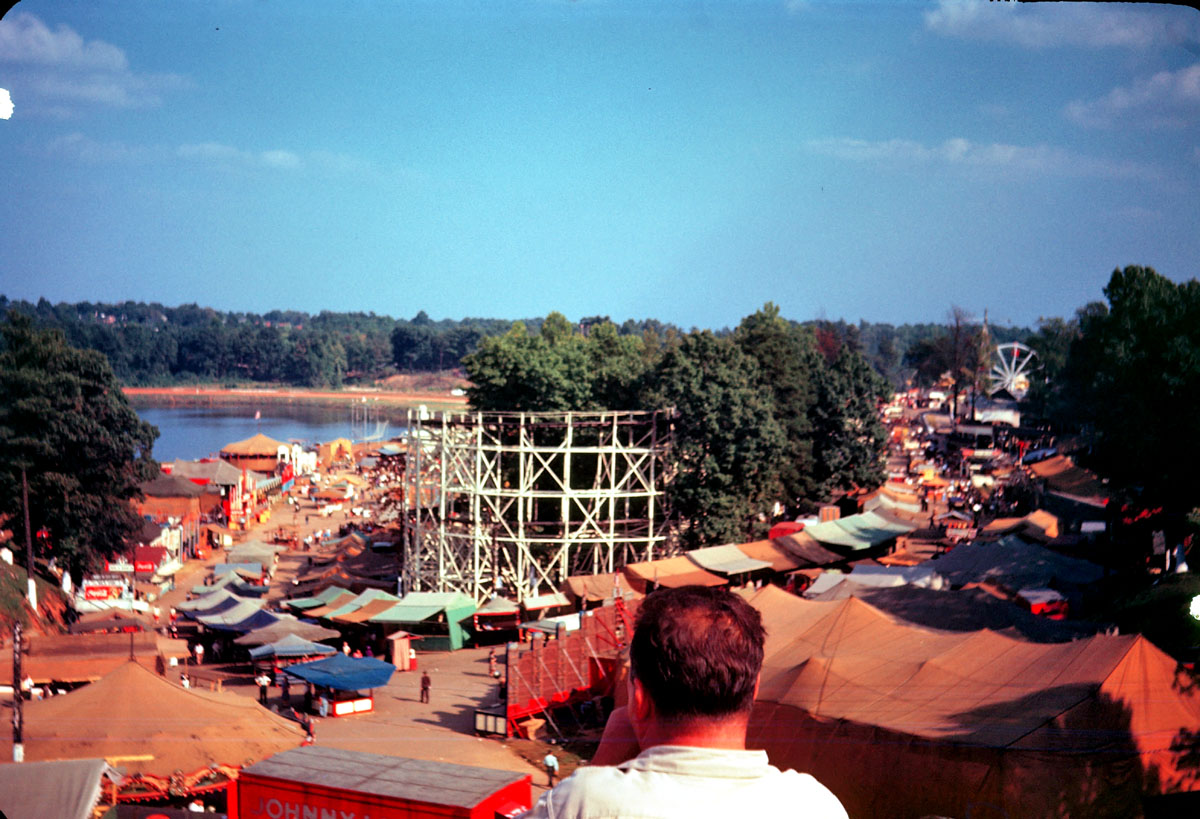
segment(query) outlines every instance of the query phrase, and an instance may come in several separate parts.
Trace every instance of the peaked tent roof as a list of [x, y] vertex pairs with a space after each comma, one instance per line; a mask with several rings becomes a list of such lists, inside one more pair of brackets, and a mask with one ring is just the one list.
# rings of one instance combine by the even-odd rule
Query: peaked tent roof
[[217, 485], [236, 485], [241, 478], [241, 470], [225, 461], [215, 460], [202, 462], [194, 461], [175, 460], [171, 465], [171, 474], [180, 475], [189, 479], [203, 479]]
[[298, 609], [311, 609], [325, 605], [340, 595], [345, 594], [353, 595], [353, 592], [334, 585], [326, 588], [317, 594], [309, 597], [298, 598], [282, 601], [290, 607]]
[[879, 545], [900, 535], [914, 531], [918, 526], [888, 518], [877, 512], [873, 511], [849, 516], [835, 520], [810, 525], [805, 528], [804, 533], [821, 543], [843, 547], [856, 551], [865, 550]]
[[[927, 563], [914, 566], [885, 566], [870, 564], [861, 564], [854, 566], [850, 572], [824, 571], [803, 594], [806, 599], [826, 599], [818, 596], [829, 593], [847, 582], [862, 586], [879, 588], [904, 586], [908, 585], [929, 588], [941, 588], [945, 582], [936, 570], [936, 564]], [[836, 599], [840, 599], [847, 595], [839, 595]]]
[[182, 475], [161, 472], [154, 478], [139, 484], [139, 488], [147, 497], [166, 498], [195, 498], [205, 494], [205, 489]]
[[392, 664], [373, 658], [353, 658], [337, 652], [330, 657], [312, 662], [287, 666], [288, 673], [316, 684], [339, 690], [359, 691], [381, 687], [387, 684], [396, 668]]
[[388, 609], [369, 618], [369, 622], [378, 623], [419, 623], [442, 612], [457, 614], [462, 611], [462, 618], [475, 612], [475, 604], [472, 598], [459, 592], [411, 592]]
[[384, 601], [388, 603], [394, 603], [400, 601], [399, 597], [383, 590], [371, 588], [365, 590], [335, 609], [319, 616], [326, 619], [334, 619], [352, 614], [367, 605], [377, 601]]
[[279, 618], [262, 610], [262, 601], [243, 601], [233, 606], [216, 613], [202, 612], [195, 615], [195, 619], [207, 627], [222, 630], [230, 630], [233, 626], [248, 621], [252, 616], [261, 613], [268, 616], [268, 620], [243, 630], [247, 631], [267, 625]]
[[[150, 773], [167, 776], [177, 770], [189, 773], [213, 764], [240, 765], [249, 759], [260, 759], [299, 745], [304, 736], [296, 724], [263, 708], [247, 696], [184, 688], [135, 663], [126, 662], [99, 680], [67, 694], [25, 704], [25, 753], [28, 760], [124, 757], [121, 765], [131, 773]], [[2, 751], [11, 759], [11, 744]]]
[[191, 600], [182, 601], [176, 604], [175, 608], [180, 611], [198, 614], [215, 614], [243, 603], [252, 603], [261, 607], [263, 601], [239, 596], [223, 586], [219, 587], [213, 585], [214, 591], [202, 595]]
[[550, 593], [527, 597], [522, 601], [521, 606], [527, 611], [532, 611], [550, 608], [555, 608], [564, 606], [568, 606], [572, 603], [567, 596], [561, 592], [550, 592]]
[[771, 562], [752, 558], [734, 544], [727, 544], [718, 546], [695, 549], [686, 553], [688, 558], [701, 568], [711, 572], [726, 575], [745, 573], [773, 567]]
[[1084, 560], [1068, 557], [1014, 535], [1010, 535], [992, 543], [977, 543], [960, 546], [937, 560], [937, 571], [955, 586], [961, 586], [971, 582], [996, 581], [1011, 589], [1049, 586], [1053, 579], [1075, 585], [1087, 585], [1103, 578], [1104, 568]]
[[220, 450], [221, 456], [248, 457], [260, 456], [265, 457], [272, 457], [276, 456], [280, 447], [288, 447], [285, 443], [271, 438], [261, 433], [258, 433], [250, 438], [227, 444]]
[[783, 547], [772, 540], [763, 540], [739, 544], [737, 548], [748, 557], [769, 563], [772, 570], [776, 572], [785, 572], [794, 570], [800, 567], [801, 561], [794, 556]]
[[236, 644], [246, 646], [257, 646], [275, 642], [290, 634], [309, 641], [316, 641], [340, 637], [340, 632], [314, 623], [302, 621], [291, 615], [279, 614], [275, 622], [250, 631], [234, 640]]
[[476, 610], [475, 614], [480, 615], [490, 615], [494, 616], [505, 615], [515, 615], [519, 613], [519, 608], [518, 604], [506, 598], [495, 596]]
[[819, 597], [806, 597], [824, 602], [840, 600], [850, 596], [857, 597], [892, 617], [919, 627], [957, 632], [988, 629], [1033, 642], [1065, 642], [1098, 633], [1101, 626], [1081, 621], [1058, 621], [1032, 614], [1028, 609], [978, 588], [955, 590], [938, 590], [909, 585], [892, 587], [861, 585], [848, 576], [844, 581]]
[[340, 623], [361, 623], [391, 608], [400, 599], [390, 594], [385, 598], [371, 600], [356, 608], [339, 613], [328, 615], [327, 619]]
[[[1051, 815], [1047, 805], [1061, 803], [1063, 776], [1071, 781], [1071, 800], [1109, 799], [1102, 791], [1129, 777], [1129, 759], [1137, 760], [1164, 792], [1200, 787], [1200, 777], [1175, 744], [1182, 732], [1200, 733], [1200, 692], [1179, 682], [1176, 663], [1140, 636], [1095, 636], [1066, 643], [1033, 644], [988, 631], [952, 633], [908, 626], [854, 597], [834, 603], [807, 602], [769, 586], [754, 596], [751, 603], [762, 612], [768, 635], [760, 691], [750, 729], [750, 744], [766, 749], [774, 766], [807, 770], [837, 793], [852, 815], [942, 813], [961, 816], [971, 801], [1004, 804], [1009, 815]], [[864, 789], [861, 770], [889, 770], [896, 787]], [[1117, 766], [1097, 776], [1097, 768]]]
[[5, 765], [0, 765], [0, 807], [9, 819], [20, 819], [39, 817], [54, 817], [58, 819], [90, 819], [102, 795], [104, 778], [119, 782], [122, 776], [103, 759], [74, 759]]
[[717, 586], [726, 584], [728, 580], [699, 567], [686, 556], [679, 556], [646, 562], [627, 564], [624, 569], [627, 579], [640, 590], [645, 588], [646, 584], [653, 582], [660, 586], [673, 588], [688, 585]]
[[568, 577], [564, 584], [564, 591], [576, 598], [582, 598], [588, 602], [595, 602], [613, 599], [615, 596], [626, 597], [632, 595], [641, 596], [640, 592], [633, 590], [622, 572], [615, 572], [598, 575], [580, 575]]
[[226, 572], [215, 577], [212, 583], [193, 586], [191, 590], [193, 594], [204, 596], [223, 590], [242, 597], [263, 597], [269, 592], [269, 587], [248, 582], [236, 572]]
[[845, 557], [824, 547], [806, 531], [798, 531], [785, 536], [774, 539], [773, 542], [789, 554], [804, 568], [824, 566], [844, 562]]
[[307, 640], [294, 634], [288, 634], [277, 640], [251, 649], [249, 653], [252, 659], [258, 659], [264, 657], [303, 657], [336, 654], [337, 650], [332, 647]]

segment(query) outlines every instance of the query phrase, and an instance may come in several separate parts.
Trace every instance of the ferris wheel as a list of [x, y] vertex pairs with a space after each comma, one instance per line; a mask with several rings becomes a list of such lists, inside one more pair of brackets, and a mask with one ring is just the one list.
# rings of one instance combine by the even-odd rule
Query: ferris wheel
[[989, 396], [1004, 390], [1018, 400], [1023, 399], [1030, 387], [1029, 373], [1032, 368], [1032, 363], [1036, 355], [1035, 351], [1026, 345], [1019, 342], [1011, 342], [998, 345], [995, 349], [995, 359], [989, 377], [990, 381]]

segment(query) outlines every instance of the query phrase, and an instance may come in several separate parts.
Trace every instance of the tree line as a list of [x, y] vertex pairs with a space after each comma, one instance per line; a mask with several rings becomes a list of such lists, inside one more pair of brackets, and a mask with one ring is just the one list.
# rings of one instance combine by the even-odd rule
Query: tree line
[[[373, 381], [397, 373], [433, 372], [460, 369], [464, 358], [476, 350], [483, 339], [504, 334], [511, 328], [512, 320], [475, 318], [433, 320], [422, 310], [409, 320], [366, 312], [308, 314], [300, 311], [224, 312], [193, 304], [169, 307], [156, 303], [63, 303], [12, 301], [0, 294], [0, 316], [11, 310], [30, 316], [37, 327], [59, 329], [72, 346], [103, 352], [122, 383], [141, 387], [197, 383], [273, 383], [322, 388]], [[916, 369], [913, 359], [944, 331], [944, 325], [876, 323], [816, 320], [803, 323], [825, 355], [845, 345], [860, 352], [872, 367], [897, 388], [911, 380]], [[619, 337], [641, 337], [648, 332], [662, 338], [684, 335], [682, 328], [653, 319], [627, 320], [614, 326]], [[1032, 332], [1022, 328], [993, 328], [997, 340], [1022, 340]], [[606, 315], [581, 318], [576, 325], [580, 329], [611, 322]], [[539, 332], [543, 317], [522, 320], [530, 332]], [[714, 329], [717, 337], [731, 337], [733, 329]]]

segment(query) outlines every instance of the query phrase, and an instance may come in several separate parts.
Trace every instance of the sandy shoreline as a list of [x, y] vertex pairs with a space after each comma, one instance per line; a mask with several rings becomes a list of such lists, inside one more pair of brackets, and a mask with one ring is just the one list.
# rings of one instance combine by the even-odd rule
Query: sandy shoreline
[[423, 404], [432, 410], [462, 410], [467, 408], [467, 398], [446, 392], [406, 392], [377, 389], [354, 389], [327, 391], [290, 388], [228, 388], [209, 386], [189, 386], [185, 387], [122, 387], [123, 391], [132, 403], [144, 406], [179, 406], [225, 404], [248, 404], [272, 402], [323, 405], [345, 405], [358, 402], [377, 402], [388, 406], [405, 407], [416, 407]]

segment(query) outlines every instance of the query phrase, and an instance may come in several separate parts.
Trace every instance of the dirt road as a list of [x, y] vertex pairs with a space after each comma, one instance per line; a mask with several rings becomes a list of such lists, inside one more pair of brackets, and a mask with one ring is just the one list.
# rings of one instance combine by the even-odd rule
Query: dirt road
[[376, 389], [354, 389], [327, 391], [287, 388], [229, 388], [201, 386], [197, 387], [127, 387], [122, 390], [128, 397], [164, 404], [203, 404], [272, 401], [322, 403], [351, 403], [365, 401], [376, 401], [393, 406], [414, 406], [425, 404], [435, 408], [462, 408], [467, 406], [467, 398], [447, 392], [405, 392]]

